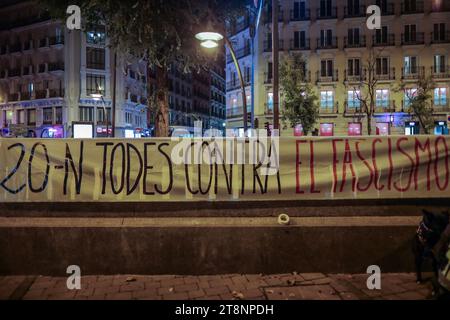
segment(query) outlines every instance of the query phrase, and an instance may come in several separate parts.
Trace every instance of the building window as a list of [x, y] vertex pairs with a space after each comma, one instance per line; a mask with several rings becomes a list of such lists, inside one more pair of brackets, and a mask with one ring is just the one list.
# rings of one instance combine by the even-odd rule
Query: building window
[[348, 75], [351, 76], [360, 76], [361, 74], [360, 63], [360, 59], [348, 59]]
[[406, 56], [404, 59], [404, 75], [415, 74], [417, 73], [417, 57], [413, 56]]
[[105, 45], [106, 34], [105, 33], [105, 27], [103, 26], [97, 26], [92, 30], [87, 32], [86, 36], [87, 38], [86, 39], [88, 44], [101, 45]]
[[446, 106], [447, 104], [447, 88], [442, 87], [440, 88], [435, 88], [434, 91], [434, 105], [439, 106]]
[[[100, 124], [105, 124], [106, 122], [104, 118], [105, 109], [103, 108], [97, 108], [97, 123]], [[108, 120], [108, 123], [111, 123], [111, 108], [106, 108], [106, 112]]]
[[381, 29], [376, 29], [376, 31], [375, 40], [376, 44], [384, 44], [388, 42], [388, 27], [383, 25]]
[[332, 43], [333, 38], [332, 33], [332, 29], [329, 29], [325, 30], [321, 30], [320, 35], [320, 46], [323, 47], [327, 47], [332, 46], [333, 42]]
[[93, 122], [94, 120], [94, 108], [92, 107], [81, 107], [79, 108], [80, 114], [80, 121], [85, 122]]
[[36, 109], [30, 109], [28, 110], [27, 111], [27, 121], [28, 125], [35, 125], [36, 123]]
[[334, 92], [332, 91], [321, 91], [320, 96], [320, 104], [322, 109], [333, 109], [334, 105]]
[[445, 23], [440, 23], [438, 24], [434, 24], [433, 31], [433, 41], [437, 42], [441, 42], [446, 40], [446, 27]]
[[56, 107], [55, 110], [55, 124], [62, 124], [63, 122], [63, 118], [62, 107]]
[[52, 124], [53, 122], [53, 109], [51, 108], [43, 108], [43, 123], [46, 124]]
[[87, 95], [98, 94], [98, 93], [104, 95], [105, 95], [105, 76], [101, 75], [99, 75], [87, 74], [86, 79], [86, 81]]
[[106, 70], [105, 69], [105, 49], [101, 48], [97, 48], [87, 47], [86, 50], [86, 60], [87, 68], [92, 69]]
[[434, 58], [434, 70], [433, 68], [434, 73], [445, 73], [446, 65], [446, 57], [443, 55], [435, 55]]
[[350, 28], [352, 29], [348, 29], [348, 45], [353, 46], [360, 45], [360, 32], [359, 28]]
[[332, 77], [333, 75], [333, 60], [322, 60], [321, 63], [321, 76], [324, 77]]
[[414, 42], [416, 41], [416, 25], [405, 25], [404, 28], [404, 41], [405, 43]]
[[385, 108], [389, 107], [389, 90], [387, 89], [378, 89], [380, 90], [376, 90], [376, 106]]
[[406, 107], [410, 106], [411, 102], [416, 95], [417, 91], [417, 88], [409, 88], [411, 89], [406, 89], [404, 93], [404, 103]]
[[20, 124], [25, 124], [25, 111], [23, 110], [18, 110], [17, 113], [17, 123]]
[[129, 112], [125, 112], [125, 122], [128, 124], [132, 124], [132, 113]]
[[269, 112], [273, 112], [274, 101], [273, 97], [273, 93], [271, 92], [270, 91], [267, 95], [267, 111]]
[[359, 108], [360, 106], [360, 102], [359, 98], [361, 95], [359, 90], [352, 90], [354, 91], [349, 91], [347, 92], [348, 102], [348, 107], [351, 108]]
[[385, 57], [381, 58], [377, 58], [376, 61], [375, 71], [377, 75], [387, 75], [389, 72], [389, 58]]
[[354, 123], [349, 123], [348, 126], [348, 135], [351, 136], [361, 136], [362, 134], [362, 123], [358, 122]]

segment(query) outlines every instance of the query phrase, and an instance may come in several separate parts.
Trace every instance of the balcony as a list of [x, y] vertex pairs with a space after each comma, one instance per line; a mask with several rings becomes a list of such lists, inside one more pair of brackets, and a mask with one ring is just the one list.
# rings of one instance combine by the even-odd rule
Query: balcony
[[[251, 51], [249, 46], [248, 48], [247, 46], [236, 50], [235, 51], [236, 59], [240, 59], [246, 56], [250, 55]], [[231, 54], [227, 54], [227, 63], [229, 63], [233, 62], [233, 60]]]
[[417, 33], [407, 34], [402, 33], [402, 40], [401, 44], [404, 45], [422, 45], [425, 43], [424, 38], [424, 33], [422, 32], [415, 32]]
[[[272, 41], [269, 41], [267, 40], [263, 42], [263, 46], [264, 52], [272, 52]], [[279, 40], [279, 51], [283, 51], [284, 49], [284, 42], [283, 40]]]
[[348, 69], [345, 70], [344, 79], [345, 82], [360, 82], [366, 79], [363, 73], [363, 69], [361, 68], [358, 70], [356, 70], [357, 72], [354, 70], [350, 70], [350, 73]]
[[14, 69], [10, 69], [8, 73], [8, 77], [11, 78], [16, 78], [21, 77], [21, 70], [18, 68]]
[[64, 64], [63, 62], [58, 62], [56, 63], [52, 63], [48, 64], [48, 71], [51, 72], [64, 72], [65, 69]]
[[344, 18], [351, 18], [362, 17], [366, 17], [366, 8], [365, 6], [353, 7], [349, 7], [345, 6], [344, 9]]
[[236, 81], [231, 81], [227, 82], [227, 91], [235, 90], [241, 87], [240, 82], [239, 80], [234, 80]]
[[448, 66], [443, 66], [439, 67], [431, 67], [431, 74], [434, 80], [435, 79], [450, 79], [450, 67]]
[[48, 94], [48, 98], [63, 98], [65, 94], [64, 89], [50, 89]]
[[347, 38], [349, 37], [344, 37], [344, 48], [357, 48], [366, 47], [366, 38], [365, 36], [361, 36], [351, 39]]
[[58, 37], [53, 37], [49, 38], [49, 45], [52, 46], [60, 46], [64, 45], [64, 37], [62, 36]]
[[334, 114], [338, 114], [339, 112], [339, 103], [337, 102], [333, 102], [335, 103], [325, 103], [320, 105], [319, 110], [319, 114], [321, 115]]
[[328, 39], [317, 39], [317, 46], [316, 48], [321, 50], [324, 49], [336, 49], [338, 48], [338, 44], [337, 37], [332, 37]]
[[35, 99], [43, 99], [47, 98], [47, 96], [48, 90], [38, 90], [36, 91], [35, 92]]
[[12, 54], [16, 54], [21, 53], [22, 49], [21, 44], [14, 44], [16, 45], [11, 45], [9, 48], [9, 53]]
[[22, 76], [32, 76], [33, 74], [33, 66], [24, 66], [22, 72]]
[[8, 102], [14, 102], [19, 101], [19, 93], [12, 93], [14, 94], [9, 94], [8, 97]]
[[395, 46], [395, 34], [388, 34], [387, 37], [385, 37], [374, 35], [372, 39], [372, 45], [375, 47], [394, 46]]
[[432, 32], [431, 35], [431, 42], [432, 44], [445, 43], [450, 43], [450, 31], [446, 31], [448, 32], [440, 33], [436, 33]]
[[242, 107], [237, 107], [228, 109], [227, 112], [227, 119], [234, 118], [242, 117], [243, 113], [243, 107], [241, 106]]
[[444, 101], [439, 102], [433, 100], [432, 103], [432, 107], [434, 112], [437, 113], [448, 113], [450, 110], [450, 105], [448, 100], [447, 99]]
[[20, 95], [20, 101], [26, 101], [31, 100], [31, 96], [32, 96], [30, 92], [21, 92]]
[[310, 50], [310, 39], [308, 38], [306, 39], [304, 39], [304, 41], [292, 39], [290, 41], [290, 50], [294, 50], [292, 51], [299, 50]]
[[376, 100], [376, 103], [374, 112], [377, 113], [395, 113], [396, 111], [396, 107], [395, 100]]
[[378, 81], [392, 81], [396, 79], [395, 72], [395, 68], [388, 68], [390, 69], [375, 70], [374, 79]]
[[334, 70], [334, 71], [331, 75], [319, 72], [316, 73], [317, 82], [320, 83], [326, 83], [337, 82], [339, 81], [338, 70]]
[[38, 41], [38, 49], [42, 49], [49, 48], [49, 39], [47, 38], [43, 38]]
[[316, 16], [318, 20], [327, 19], [337, 19], [337, 7], [332, 7], [331, 10], [328, 10], [324, 7], [321, 8], [316, 10]]
[[413, 66], [409, 68], [402, 68], [402, 80], [416, 80], [425, 75], [425, 68], [420, 66]]
[[359, 100], [355, 100], [349, 101], [350, 100], [345, 100], [344, 105], [345, 107], [344, 112], [346, 115], [361, 114], [362, 114], [362, 104]]
[[33, 50], [33, 41], [31, 40], [27, 41], [25, 41], [23, 45], [23, 51], [29, 51]]
[[290, 21], [307, 21], [311, 19], [310, 13], [310, 9], [306, 9], [303, 11], [299, 11], [301, 10], [296, 11], [294, 10], [290, 10]]
[[424, 5], [423, 1], [407, 0], [401, 4], [401, 13], [402, 15], [409, 14], [417, 14], [424, 13]]

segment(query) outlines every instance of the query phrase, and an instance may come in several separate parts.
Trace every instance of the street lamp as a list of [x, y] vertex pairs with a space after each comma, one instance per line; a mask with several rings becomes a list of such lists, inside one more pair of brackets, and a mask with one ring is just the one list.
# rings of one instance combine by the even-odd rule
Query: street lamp
[[106, 104], [103, 95], [100, 93], [94, 93], [90, 95], [94, 100], [99, 101], [101, 100], [102, 101], [103, 109], [103, 116], [105, 122], [106, 120], [106, 130], [107, 138], [109, 138], [109, 123], [107, 115]]
[[218, 41], [224, 40], [230, 51], [235, 67], [237, 71], [241, 86], [242, 93], [243, 107], [243, 114], [244, 132], [247, 132], [248, 126], [247, 105], [247, 101], [245, 88], [245, 84], [240, 66], [236, 57], [236, 55], [232, 44], [228, 38], [216, 32], [199, 32], [195, 37], [201, 42], [201, 46], [208, 49], [216, 48], [219, 46]]

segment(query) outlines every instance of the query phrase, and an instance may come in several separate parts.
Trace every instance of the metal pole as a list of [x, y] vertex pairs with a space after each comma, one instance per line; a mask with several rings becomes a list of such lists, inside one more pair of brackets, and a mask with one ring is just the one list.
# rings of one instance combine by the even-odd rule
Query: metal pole
[[273, 91], [274, 113], [274, 130], [279, 130], [279, 44], [278, 21], [279, 9], [278, 4], [278, 0], [272, 0], [272, 53], [273, 59], [272, 63], [273, 73]]
[[246, 134], [248, 127], [247, 116], [248, 118], [247, 111], [247, 101], [246, 96], [245, 85], [242, 73], [237, 59], [236, 58], [235, 52], [231, 43], [227, 37], [226, 36], [224, 37], [226, 45], [229, 47], [230, 53], [234, 62], [240, 81], [242, 91], [243, 107], [243, 116], [244, 130], [245, 134]]

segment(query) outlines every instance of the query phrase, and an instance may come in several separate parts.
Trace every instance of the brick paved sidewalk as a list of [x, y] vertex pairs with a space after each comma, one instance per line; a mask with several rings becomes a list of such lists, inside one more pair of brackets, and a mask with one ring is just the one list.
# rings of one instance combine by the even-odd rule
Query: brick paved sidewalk
[[367, 289], [366, 282], [369, 275], [327, 275], [319, 273], [309, 274], [294, 274], [262, 275], [242, 275], [194, 276], [85, 276], [81, 278], [82, 290], [76, 291], [69, 291], [66, 286], [67, 278], [26, 276], [0, 277], [0, 300], [10, 299], [41, 300], [47, 299], [56, 300], [76, 299], [103, 300], [132, 299], [155, 300], [183, 300], [187, 299], [210, 300], [296, 300], [302, 299], [315, 300], [319, 299], [334, 300], [363, 300], [378, 299], [401, 300], [422, 300], [430, 297], [431, 286], [429, 282], [420, 285], [416, 284], [414, 274], [382, 274], [382, 291], [371, 291]]

